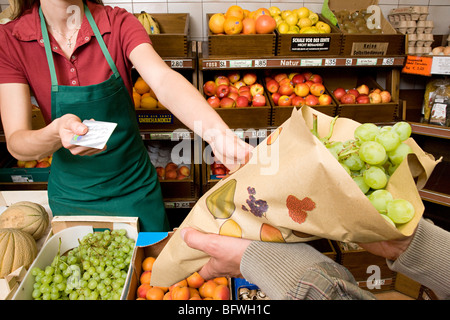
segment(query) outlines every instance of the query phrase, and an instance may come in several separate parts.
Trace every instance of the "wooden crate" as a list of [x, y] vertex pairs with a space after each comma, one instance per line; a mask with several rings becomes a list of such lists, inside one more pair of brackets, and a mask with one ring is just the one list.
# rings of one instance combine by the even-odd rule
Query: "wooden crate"
[[[237, 57], [256, 58], [271, 57], [275, 56], [276, 50], [276, 36], [275, 32], [268, 34], [246, 34], [248, 35], [240, 34], [232, 35], [220, 34], [222, 35], [214, 34], [209, 29], [208, 34], [208, 51], [209, 57]], [[207, 14], [207, 20], [208, 22], [212, 14]]]
[[[190, 20], [188, 13], [171, 13], [163, 14], [151, 13], [151, 14], [160, 27], [160, 34], [153, 34], [149, 35], [155, 50], [161, 57], [187, 57], [189, 52], [188, 49], [189, 27]], [[137, 17], [139, 14], [135, 14]]]
[[334, 241], [329, 240], [329, 239], [322, 238], [320, 239], [319, 239], [307, 242], [310, 245], [320, 252], [328, 257], [334, 261], [337, 261], [337, 252], [333, 244]]
[[266, 93], [264, 93], [267, 102], [266, 106], [257, 107], [235, 108], [231, 108], [227, 109], [223, 108], [219, 108], [215, 109], [228, 126], [232, 129], [260, 128], [265, 128], [271, 125], [272, 119], [272, 109], [269, 103], [268, 97]]
[[[393, 290], [395, 286], [396, 273], [388, 268], [385, 258], [372, 254], [354, 244], [349, 245], [340, 241], [336, 241], [337, 258], [337, 262], [347, 268], [352, 274], [360, 287], [365, 289], [374, 293], [385, 291]], [[371, 288], [371, 284], [377, 285]], [[376, 279], [376, 283], [372, 282]]]
[[330, 56], [338, 56], [341, 50], [342, 36], [342, 32], [335, 26], [321, 15], [319, 15], [319, 20], [329, 24], [331, 28], [331, 33], [324, 34], [320, 33], [316, 34], [282, 34], [276, 31], [277, 37], [277, 49], [276, 56], [306, 56], [310, 57], [311, 55]]
[[140, 130], [167, 130], [171, 131], [182, 128], [187, 130], [187, 127], [167, 109], [158, 108], [152, 109], [136, 109], [136, 114], [138, 123]]

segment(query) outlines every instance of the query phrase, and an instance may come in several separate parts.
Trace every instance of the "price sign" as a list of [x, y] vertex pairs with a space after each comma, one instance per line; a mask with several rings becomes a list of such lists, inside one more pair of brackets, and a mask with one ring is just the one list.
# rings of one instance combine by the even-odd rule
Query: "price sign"
[[267, 60], [265, 59], [258, 59], [254, 60], [254, 67], [267, 67]]
[[431, 69], [433, 60], [432, 57], [420, 56], [407, 56], [407, 58], [404, 66], [402, 70], [403, 73], [416, 74], [418, 75], [429, 76], [431, 75]]
[[171, 60], [171, 67], [174, 68], [183, 68], [184, 64], [183, 60]]
[[230, 60], [229, 62], [230, 68], [251, 68], [252, 66], [252, 60]]
[[431, 70], [431, 74], [435, 74], [448, 75], [450, 74], [450, 57], [446, 56], [442, 57], [433, 57], [433, 60]]

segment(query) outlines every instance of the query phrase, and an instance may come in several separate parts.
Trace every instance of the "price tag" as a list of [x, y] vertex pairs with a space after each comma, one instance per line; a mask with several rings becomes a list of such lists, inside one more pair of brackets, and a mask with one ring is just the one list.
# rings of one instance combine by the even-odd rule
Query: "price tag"
[[252, 66], [252, 60], [230, 60], [229, 62], [230, 68], [251, 68]]
[[325, 59], [325, 66], [336, 66], [336, 59]]
[[258, 59], [254, 60], [254, 67], [267, 67], [267, 60], [265, 59]]
[[373, 66], [377, 65], [378, 58], [358, 58], [356, 62], [356, 65], [359, 66]]
[[183, 60], [171, 60], [171, 67], [174, 68], [183, 68], [184, 64]]
[[173, 140], [186, 139], [190, 139], [191, 137], [191, 136], [190, 132], [186, 132], [188, 131], [184, 132], [173, 132], [173, 136], [172, 138]]
[[435, 74], [448, 75], [450, 74], [450, 57], [433, 57], [432, 60], [431, 74]]
[[318, 66], [322, 66], [322, 59], [301, 59], [301, 66], [311, 67]]
[[431, 74], [431, 69], [433, 62], [433, 58], [431, 57], [419, 56], [407, 56], [407, 58], [404, 66], [402, 70], [403, 73], [406, 73], [426, 76], [430, 76]]
[[383, 65], [393, 65], [394, 63], [394, 58], [383, 58], [382, 66]]
[[353, 62], [353, 59], [349, 58], [346, 58], [345, 61], [345, 65], [347, 66], [351, 66]]
[[150, 133], [150, 140], [171, 140], [172, 138], [172, 133], [168, 132], [166, 133]]
[[259, 129], [261, 130], [253, 130], [252, 133], [252, 138], [266, 138], [267, 136], [267, 130], [263, 129]]

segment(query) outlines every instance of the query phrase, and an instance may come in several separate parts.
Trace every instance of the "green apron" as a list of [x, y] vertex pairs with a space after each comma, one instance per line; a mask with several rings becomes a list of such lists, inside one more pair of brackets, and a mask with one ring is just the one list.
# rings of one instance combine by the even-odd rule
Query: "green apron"
[[39, 12], [44, 43], [51, 76], [51, 106], [52, 120], [68, 113], [77, 115], [81, 120], [92, 119], [118, 123], [107, 144], [107, 150], [92, 156], [73, 155], [65, 148], [61, 148], [54, 153], [48, 184], [49, 204], [53, 215], [91, 215], [139, 217], [140, 231], [168, 231], [169, 225], [165, 210], [160, 186], [155, 169], [150, 160], [140, 134], [133, 103], [130, 96], [102, 38], [88, 7], [84, 5], [86, 16], [113, 74], [109, 79], [99, 84], [87, 86], [66, 86], [58, 85], [48, 32], [41, 8]]

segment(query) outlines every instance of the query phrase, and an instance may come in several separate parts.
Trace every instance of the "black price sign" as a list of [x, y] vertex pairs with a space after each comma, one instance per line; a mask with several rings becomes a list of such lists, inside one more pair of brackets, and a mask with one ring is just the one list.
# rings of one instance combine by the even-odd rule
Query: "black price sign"
[[330, 47], [331, 37], [291, 37], [291, 51], [301, 52], [302, 51], [329, 51]]

